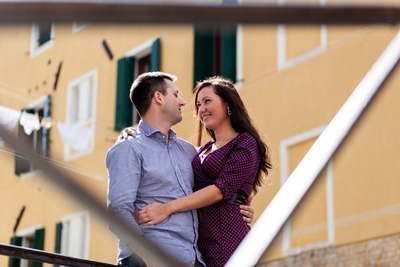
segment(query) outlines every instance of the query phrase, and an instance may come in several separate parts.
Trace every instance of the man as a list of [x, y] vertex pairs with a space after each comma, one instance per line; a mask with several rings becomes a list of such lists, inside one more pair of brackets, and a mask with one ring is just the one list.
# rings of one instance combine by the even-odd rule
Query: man
[[[108, 201], [108, 210], [112, 215], [117, 216], [147, 239], [184, 266], [205, 266], [197, 246], [197, 236], [198, 222], [196, 210], [175, 213], [165, 220], [153, 226], [139, 226], [132, 216], [143, 207], [154, 202], [167, 202], [191, 194], [194, 182], [193, 173], [191, 163], [197, 152], [193, 145], [186, 141], [177, 137], [171, 127], [182, 120], [181, 109], [186, 103], [179, 95], [178, 89], [175, 84], [176, 77], [170, 74], [159, 72], [141, 74], [132, 85], [130, 93], [130, 98], [141, 117], [136, 137], [113, 146], [107, 153], [106, 160], [109, 176]], [[128, 237], [122, 236], [111, 223], [109, 228], [119, 237], [119, 250], [118, 263], [123, 267], [141, 266], [145, 264], [129, 248], [129, 243], [135, 241]], [[252, 218], [252, 212], [250, 208], [250, 215]]]

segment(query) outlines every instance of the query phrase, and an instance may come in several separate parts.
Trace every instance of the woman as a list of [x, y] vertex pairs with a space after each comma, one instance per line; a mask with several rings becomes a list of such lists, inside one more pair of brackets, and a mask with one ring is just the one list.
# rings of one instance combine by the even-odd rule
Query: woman
[[216, 76], [198, 83], [195, 89], [196, 114], [199, 119], [199, 144], [201, 140], [201, 134], [204, 126], [212, 139], [200, 148], [198, 155], [192, 162], [195, 178], [195, 192], [191, 195], [162, 204], [154, 203], [139, 211], [135, 217], [139, 224], [152, 225], [163, 220], [173, 213], [194, 209], [198, 209], [200, 219], [198, 244], [207, 266], [223, 266], [228, 260], [250, 229], [249, 225], [243, 220], [239, 210], [239, 205], [244, 204], [248, 196], [262, 184], [262, 173], [267, 175], [271, 165], [268, 155], [268, 148], [253, 125], [242, 101], [232, 82], [227, 79]]

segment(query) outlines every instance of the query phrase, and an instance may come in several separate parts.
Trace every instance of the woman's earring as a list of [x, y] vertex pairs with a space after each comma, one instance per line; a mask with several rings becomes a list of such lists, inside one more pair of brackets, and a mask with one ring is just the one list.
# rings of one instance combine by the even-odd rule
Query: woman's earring
[[227, 112], [228, 116], [231, 116], [231, 112], [229, 106], [227, 106]]

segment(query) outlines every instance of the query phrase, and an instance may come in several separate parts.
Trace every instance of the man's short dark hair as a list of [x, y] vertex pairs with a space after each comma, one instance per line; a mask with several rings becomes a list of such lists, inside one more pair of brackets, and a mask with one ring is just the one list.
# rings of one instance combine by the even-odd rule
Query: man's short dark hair
[[162, 72], [148, 72], [140, 75], [136, 78], [131, 87], [130, 92], [130, 99], [133, 104], [141, 117], [145, 115], [149, 108], [151, 103], [151, 100], [155, 92], [158, 91], [164, 95], [166, 95], [166, 81], [164, 80], [169, 80], [173, 82], [177, 81], [177, 77], [171, 74], [166, 73]]

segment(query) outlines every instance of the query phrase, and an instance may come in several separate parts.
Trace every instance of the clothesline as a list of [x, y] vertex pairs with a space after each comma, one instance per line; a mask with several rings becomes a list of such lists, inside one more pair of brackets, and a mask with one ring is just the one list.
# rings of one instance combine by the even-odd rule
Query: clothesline
[[[101, 181], [108, 178], [107, 177], [107, 176], [87, 170], [82, 168], [76, 167], [62, 161], [47, 157], [42, 156], [43, 160], [44, 159], [51, 164], [52, 164], [59, 167], [79, 174]], [[0, 137], [0, 152], [2, 152], [10, 155], [15, 156], [15, 154], [14, 150], [6, 148], [1, 146], [1, 145], [3, 141]]]
[[12, 109], [4, 106], [0, 106], [0, 124], [6, 129], [11, 132], [17, 126], [18, 122], [24, 129], [25, 134], [31, 135], [33, 131], [39, 130], [42, 128], [50, 128], [53, 124], [56, 124], [59, 133], [63, 143], [68, 145], [77, 152], [88, 150], [94, 136], [94, 127], [85, 127], [77, 124], [67, 123], [59, 121], [55, 123], [49, 117], [39, 117], [38, 113], [33, 114], [23, 111]]

